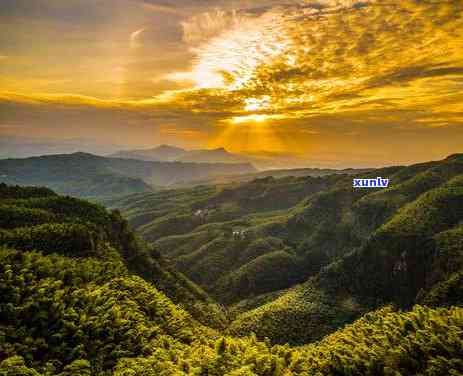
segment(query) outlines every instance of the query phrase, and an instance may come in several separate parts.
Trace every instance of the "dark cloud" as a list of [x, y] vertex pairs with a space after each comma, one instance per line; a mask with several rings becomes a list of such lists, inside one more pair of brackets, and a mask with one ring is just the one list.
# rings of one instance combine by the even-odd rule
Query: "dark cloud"
[[369, 88], [375, 87], [409, 82], [417, 79], [432, 78], [444, 78], [447, 76], [461, 76], [460, 79], [463, 78], [463, 66], [453, 66], [448, 67], [441, 64], [428, 64], [430, 65], [407, 66], [396, 70], [385, 75], [373, 78], [367, 85]]

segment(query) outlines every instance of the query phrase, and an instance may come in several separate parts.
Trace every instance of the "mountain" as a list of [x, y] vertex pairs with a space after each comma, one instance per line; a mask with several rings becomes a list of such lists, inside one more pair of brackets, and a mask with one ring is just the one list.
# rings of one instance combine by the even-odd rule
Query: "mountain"
[[168, 145], [161, 145], [151, 149], [140, 149], [123, 151], [119, 151], [113, 154], [109, 155], [109, 157], [118, 158], [135, 159], [147, 161], [175, 161], [179, 158], [188, 153], [187, 150], [181, 148]]
[[153, 191], [152, 187], [140, 178], [133, 176], [128, 176], [103, 164], [100, 158], [89, 154], [81, 153], [68, 154], [33, 157], [22, 159], [10, 159], [0, 160], [0, 182], [11, 184], [43, 186], [49, 187], [62, 194], [93, 199], [100, 199], [106, 197], [123, 196], [128, 194]]
[[[208, 149], [187, 150], [173, 146], [167, 145], [163, 145], [150, 149], [124, 150], [109, 155], [108, 157], [135, 159], [149, 161], [175, 161], [201, 163], [249, 163], [261, 170], [286, 169], [303, 168], [308, 165], [314, 165], [314, 163], [291, 154], [274, 152], [260, 151], [256, 151], [252, 153], [231, 153], [224, 148]], [[318, 161], [315, 165], [319, 165]]]
[[[73, 198], [59, 196], [45, 188], [25, 188], [0, 184], [0, 293], [0, 332], [2, 336], [0, 343], [0, 373], [17, 371], [21, 374], [40, 374], [20, 372], [19, 356], [23, 357], [30, 366], [45, 374], [64, 369], [69, 364], [68, 374], [82, 375], [77, 368], [88, 363], [79, 360], [83, 358], [91, 359], [95, 370], [114, 366], [119, 357], [141, 354], [148, 341], [167, 335], [187, 343], [204, 329], [188, 312], [209, 325], [220, 325], [220, 309], [199, 287], [169, 267], [155, 251], [146, 246], [136, 238], [118, 212], [108, 212], [103, 207]], [[183, 308], [177, 307], [174, 301], [181, 302]]]
[[75, 153], [35, 157], [20, 159], [10, 159], [0, 160], [0, 181], [10, 184], [47, 186], [55, 190], [59, 193], [82, 197], [99, 199], [136, 193], [152, 191], [152, 186], [167, 186], [171, 184], [185, 182], [193, 179], [204, 178], [209, 178], [216, 175], [223, 175], [256, 172], [250, 164], [205, 164], [170, 162], [153, 162], [115, 158], [107, 158], [85, 153]]
[[[358, 217], [373, 220], [374, 229], [361, 245], [344, 254], [313, 277], [299, 286], [293, 287], [273, 300], [240, 315], [232, 325], [231, 331], [236, 334], [253, 330], [259, 335], [289, 339], [295, 343], [304, 343], [324, 334], [319, 328], [330, 331], [341, 321], [347, 322], [361, 314], [386, 304], [392, 303], [405, 310], [418, 303], [431, 306], [461, 305], [463, 300], [462, 278], [463, 274], [463, 229], [461, 224], [463, 216], [463, 178], [461, 171], [445, 176], [444, 168], [454, 169], [457, 164], [437, 167], [403, 183], [400, 195], [396, 189], [371, 197], [365, 196], [355, 205]], [[397, 209], [389, 211], [385, 208], [372, 217], [372, 207], [385, 205], [385, 195], [406, 202]], [[299, 325], [297, 321], [307, 321], [313, 329], [295, 332]], [[279, 322], [278, 328], [272, 323]], [[432, 179], [433, 185], [428, 185]]]
[[[268, 177], [229, 186], [206, 186], [136, 195], [111, 202], [112, 206], [120, 208], [140, 235], [185, 274], [221, 303], [227, 305], [235, 317], [229, 328], [230, 333], [241, 335], [253, 332], [260, 338], [267, 337], [276, 342], [302, 344], [316, 340], [370, 311], [390, 303], [407, 310], [417, 303], [434, 305], [461, 304], [463, 295], [460, 284], [463, 273], [462, 233], [463, 209], [463, 155], [457, 154], [442, 160], [407, 166], [392, 166], [352, 175], [339, 174], [317, 177], [286, 177], [278, 179]], [[386, 177], [390, 179], [389, 188], [353, 189], [353, 178], [371, 178]]]
[[[222, 327], [227, 321], [223, 310], [200, 288], [174, 269], [156, 250], [138, 239], [118, 212], [74, 198], [59, 196], [45, 188], [0, 185], [0, 375], [59, 376], [104, 375], [250, 375], [264, 376], [277, 375], [456, 375], [463, 373], [462, 354], [463, 308], [444, 306], [463, 302], [444, 293], [453, 282], [438, 283], [431, 291], [433, 299], [431, 305], [444, 305], [439, 308], [416, 306], [405, 313], [389, 306], [373, 310], [351, 324], [333, 332], [320, 341], [297, 347], [274, 345], [268, 340], [258, 340], [254, 334], [237, 337], [230, 336]], [[443, 191], [436, 195], [424, 195], [422, 204], [404, 209], [404, 219], [418, 213], [418, 228], [424, 231], [437, 222], [421, 221], [430, 214], [424, 208], [431, 201], [441, 209], [454, 202], [450, 197], [457, 197], [461, 178], [453, 177], [441, 189], [450, 190], [448, 197]], [[458, 208], [445, 216], [447, 223], [439, 217], [436, 231], [441, 231], [439, 250], [455, 259], [461, 252], [458, 231], [447, 234], [445, 228], [453, 225]], [[313, 321], [294, 315], [292, 327], [306, 333]], [[456, 268], [459, 264], [445, 263], [446, 257], [441, 255], [436, 259], [442, 267]], [[273, 321], [271, 325], [285, 331], [284, 322]], [[359, 271], [350, 268], [354, 280], [364, 270], [362, 265]], [[304, 303], [307, 308], [319, 307], [317, 301]], [[284, 305], [280, 300], [280, 310], [301, 308]], [[321, 316], [337, 314], [330, 311], [318, 311]], [[195, 194], [204, 196], [208, 193], [200, 190]], [[341, 183], [335, 178], [329, 185]], [[269, 312], [270, 317], [279, 312]]]
[[250, 159], [240, 155], [231, 153], [224, 148], [210, 149], [188, 150], [168, 145], [161, 145], [151, 149], [144, 149], [120, 151], [110, 155], [108, 157], [119, 158], [126, 158], [150, 161], [173, 161], [195, 163], [250, 163]]
[[241, 155], [229, 153], [228, 151], [223, 148], [211, 149], [188, 150], [168, 145], [161, 145], [151, 149], [144, 149], [120, 151], [110, 155], [108, 157], [117, 158], [125, 158], [149, 161], [173, 161], [195, 163], [250, 163], [249, 159]]
[[[180, 303], [200, 321], [213, 326], [221, 324], [225, 320], [220, 315], [220, 310], [209, 296], [200, 288], [174, 269], [153, 249], [141, 241], [129, 228], [127, 221], [123, 219], [118, 211], [109, 212], [100, 205], [69, 197], [63, 197], [46, 188], [11, 186], [0, 183], [0, 247], [12, 248], [34, 253], [34, 257], [41, 257], [36, 251], [40, 252], [43, 256], [63, 256], [86, 260], [94, 259], [100, 262], [108, 262], [109, 266], [113, 263], [115, 273], [125, 275], [129, 272], [154, 284], [175, 302]], [[216, 312], [216, 317], [211, 316], [211, 312]], [[105, 267], [104, 263], [100, 266]]]

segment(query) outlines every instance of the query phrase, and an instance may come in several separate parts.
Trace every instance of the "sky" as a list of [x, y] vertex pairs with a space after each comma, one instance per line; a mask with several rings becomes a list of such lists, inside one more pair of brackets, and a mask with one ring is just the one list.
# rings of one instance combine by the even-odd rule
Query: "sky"
[[429, 0], [72, 0], [0, 0], [0, 137], [50, 139], [60, 141], [85, 138], [91, 142], [133, 148], [170, 144], [190, 148], [224, 147], [233, 152], [294, 155], [314, 165], [377, 166], [438, 159], [463, 150], [463, 1]]

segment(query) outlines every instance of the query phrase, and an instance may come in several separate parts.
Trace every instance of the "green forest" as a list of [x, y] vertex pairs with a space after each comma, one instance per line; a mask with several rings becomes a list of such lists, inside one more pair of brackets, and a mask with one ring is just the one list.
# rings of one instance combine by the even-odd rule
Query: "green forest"
[[266, 177], [249, 181], [133, 194], [122, 198], [108, 199], [98, 204], [67, 196], [61, 196], [47, 188], [0, 184], [0, 376], [142, 375], [265, 376], [314, 375], [463, 375], [463, 155], [457, 154], [440, 161], [372, 170], [357, 177], [388, 177], [392, 184], [386, 189], [352, 189], [352, 175]]

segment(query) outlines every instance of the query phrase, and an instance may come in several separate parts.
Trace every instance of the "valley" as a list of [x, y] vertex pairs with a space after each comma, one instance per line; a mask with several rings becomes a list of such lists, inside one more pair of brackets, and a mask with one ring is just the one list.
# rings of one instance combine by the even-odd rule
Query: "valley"
[[[60, 196], [47, 188], [0, 185], [0, 373], [7, 375], [117, 375], [314, 375], [389, 374], [389, 369], [402, 374], [446, 375], [463, 373], [461, 333], [463, 329], [463, 155], [456, 154], [439, 161], [378, 169], [357, 175], [339, 173], [323, 176], [264, 177], [247, 182], [137, 193], [103, 200], [108, 208], [76, 198]], [[388, 188], [354, 189], [353, 178], [371, 178], [387, 175], [391, 183]]]
[[[375, 170], [360, 176], [365, 177], [388, 176], [391, 182], [390, 188], [352, 189], [352, 176], [339, 174], [322, 177], [287, 177], [279, 179], [268, 177], [237, 185], [221, 187], [206, 186], [148, 194], [138, 194], [109, 204], [120, 209], [139, 234], [184, 273], [221, 303], [230, 306], [234, 315], [230, 330], [239, 334], [253, 332], [260, 336], [283, 342], [305, 343], [320, 338], [343, 323], [351, 321], [363, 313], [389, 302], [408, 308], [429, 298], [438, 281], [445, 284], [447, 278], [453, 279], [461, 268], [461, 259], [450, 269], [434, 270], [436, 265], [446, 264], [439, 257], [447, 257], [448, 247], [457, 247], [463, 208], [462, 186], [463, 162], [461, 155], [453, 155], [444, 160], [403, 167], [391, 167]], [[312, 328], [304, 331], [292, 326], [302, 321]], [[444, 245], [440, 239], [455, 239]]]

